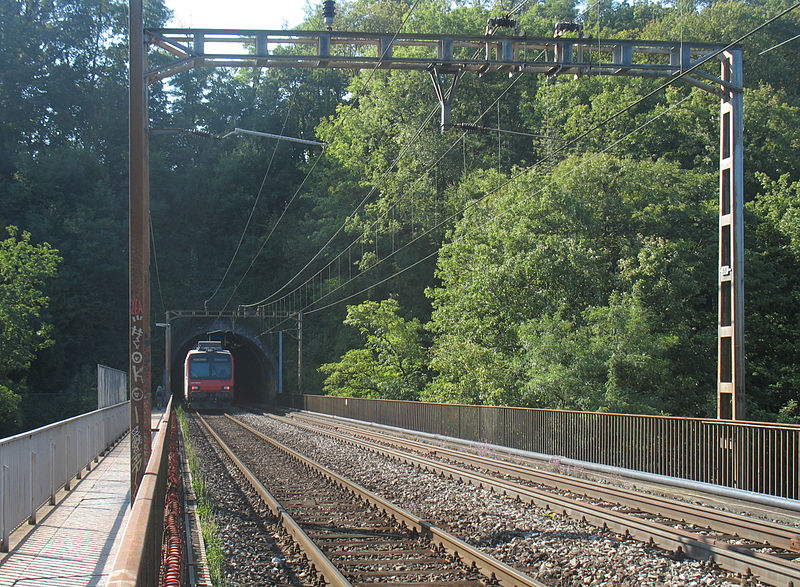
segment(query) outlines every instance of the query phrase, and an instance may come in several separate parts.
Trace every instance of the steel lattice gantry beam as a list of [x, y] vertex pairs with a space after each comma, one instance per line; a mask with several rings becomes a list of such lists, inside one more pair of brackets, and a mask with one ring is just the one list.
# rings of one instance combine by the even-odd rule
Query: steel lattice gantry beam
[[[480, 74], [488, 72], [531, 73], [550, 75], [607, 75], [669, 78], [688, 69], [706, 57], [720, 50], [722, 46], [705, 43], [616, 40], [596, 40], [585, 38], [544, 38], [406, 34], [364, 33], [325, 31], [216, 30], [211, 29], [148, 29], [145, 33], [149, 43], [159, 47], [176, 58], [171, 62], [155, 67], [145, 74], [148, 83], [197, 67], [261, 67], [430, 70], [434, 68], [443, 73], [468, 71]], [[731, 83], [714, 74], [699, 69], [683, 80], [718, 95]], [[402, 57], [394, 52], [401, 48]]]
[[[461, 72], [587, 76], [592, 75], [631, 76], [670, 79], [680, 76], [680, 80], [721, 98], [720, 151], [718, 378], [718, 417], [740, 419], [744, 417], [743, 272], [742, 75], [742, 49], [702, 43], [566, 38], [536, 39], [523, 36], [476, 36], [303, 31], [186, 29], [143, 29], [141, 0], [130, 0], [131, 70], [130, 134], [131, 290], [131, 340], [132, 420], [144, 431], [144, 414], [149, 415], [150, 340], [149, 273], [149, 201], [147, 85], [196, 67], [272, 67], [295, 68], [394, 69], [429, 71], [441, 102], [443, 126], [451, 97], [442, 90], [440, 77]], [[148, 54], [160, 50], [158, 64], [148, 69]], [[721, 75], [713, 62], [721, 62]]]

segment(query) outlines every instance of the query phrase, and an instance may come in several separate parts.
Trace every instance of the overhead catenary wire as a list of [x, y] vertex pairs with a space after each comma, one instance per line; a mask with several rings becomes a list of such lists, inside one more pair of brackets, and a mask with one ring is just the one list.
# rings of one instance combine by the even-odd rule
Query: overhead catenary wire
[[[204, 302], [206, 309], [208, 304], [216, 296], [229, 273], [238, 254], [253, 218], [271, 170], [280, 142], [276, 140], [269, 162], [250, 212], [237, 244], [226, 269], [222, 277], [213, 292]], [[279, 135], [283, 135], [285, 129], [295, 102], [299, 85], [297, 85], [294, 91], [280, 130]], [[229, 133], [227, 136], [234, 133]]]
[[[749, 31], [731, 43], [705, 56], [690, 68], [681, 71], [655, 89], [609, 116], [602, 119], [592, 126], [558, 148], [552, 155], [560, 153], [603, 126], [618, 118], [646, 100], [686, 76], [722, 53], [730, 49], [777, 20], [800, 6], [800, 1], [793, 5]], [[532, 171], [537, 166], [533, 166], [518, 174], [489, 192], [478, 200], [473, 201], [472, 205], [477, 202], [482, 200], [491, 193], [503, 188], [520, 177]], [[305, 307], [304, 311], [312, 312], [307, 310], [318, 299]], [[373, 265], [371, 268], [384, 261], [380, 260], [377, 264]], [[404, 249], [409, 243], [397, 251]], [[356, 278], [365, 273], [361, 272]], [[411, 242], [418, 240], [414, 238]], [[388, 256], [393, 256], [396, 252]], [[319, 308], [314, 311], [323, 309]], [[334, 303], [341, 303], [340, 301]]]
[[[385, 218], [392, 211], [397, 207], [397, 201], [390, 208], [386, 210], [377, 218], [338, 255], [331, 262], [331, 263], [342, 256], [344, 252], [351, 250], [353, 246], [362, 240], [373, 228], [377, 230], [378, 223]], [[457, 138], [453, 142], [448, 149], [437, 158], [406, 190], [406, 194], [411, 193], [414, 186], [431, 172], [431, 170], [435, 169], [441, 161], [467, 134], [465, 131]], [[508, 93], [521, 78], [521, 76], [517, 76], [512, 81], [500, 94], [475, 120], [475, 124], [481, 120], [504, 95]], [[283, 299], [294, 294], [299, 289], [308, 285], [324, 268], [314, 274], [304, 282], [298, 286], [291, 292], [278, 299]], [[265, 304], [266, 300], [252, 305], [260, 305]], [[298, 274], [308, 267], [309, 262]], [[343, 224], [340, 229], [344, 228], [345, 224]], [[250, 305], [243, 307], [253, 307]], [[330, 243], [330, 240], [326, 245]], [[325, 249], [323, 248], [319, 252]]]
[[305, 265], [290, 279], [285, 283], [283, 287], [260, 301], [249, 304], [243, 304], [242, 307], [253, 307], [264, 303], [270, 298], [281, 292], [311, 265], [333, 241], [341, 232], [347, 224], [363, 206], [382, 183], [388, 175], [391, 169], [397, 164], [399, 160], [413, 144], [437, 111], [438, 107], [431, 111], [427, 117], [419, 127], [416, 133], [406, 144], [397, 156], [384, 172], [378, 182], [362, 199], [353, 211], [347, 216], [345, 220], [329, 239]]
[[488, 127], [470, 123], [454, 123], [450, 126], [453, 128], [482, 132], [493, 133], [498, 133], [535, 138], [545, 139], [550, 141], [563, 142], [563, 140], [553, 136], [534, 133], [530, 133], [522, 131], [516, 131], [508, 129]]
[[512, 9], [508, 14], [508, 16], [513, 16], [518, 13], [528, 4], [529, 0], [522, 0], [518, 5], [513, 8]]
[[[335, 291], [355, 280], [359, 278], [368, 271], [374, 268], [417, 241], [449, 222], [471, 206], [467, 205], [444, 219], [442, 222], [437, 223], [429, 230], [425, 231], [416, 238], [414, 238], [391, 254], [372, 265], [334, 290]], [[522, 175], [529, 173], [542, 164], [553, 158], [570, 145], [566, 144], [560, 148], [553, 152], [543, 159], [503, 184], [497, 186], [495, 190], [488, 192], [479, 200], [504, 187]], [[422, 179], [433, 168], [467, 135], [465, 131], [461, 136], [457, 138], [445, 152], [416, 180], [412, 186]], [[494, 106], [515, 84], [522, 76], [517, 76], [495, 100], [476, 119], [475, 123], [481, 120]], [[386, 211], [357, 237], [345, 250], [349, 250], [367, 234], [389, 211]], [[320, 270], [290, 293], [285, 295], [281, 300], [294, 295], [294, 292], [304, 287], [307, 289], [309, 283], [313, 283], [314, 278], [322, 272]], [[327, 293], [316, 300], [304, 305], [304, 311], [315, 303], [328, 296]], [[408, 189], [407, 194], [412, 190]], [[354, 296], [348, 296], [348, 299]], [[325, 308], [330, 307], [328, 304]], [[391, 209], [395, 209], [393, 205]]]
[[600, 5], [602, 0], [596, 0], [588, 5], [581, 11], [575, 16], [574, 20], [578, 20], [583, 19], [590, 14], [591, 11], [595, 8], [597, 8], [599, 14]]
[[796, 39], [800, 38], [800, 34], [798, 34], [777, 44], [772, 46], [767, 49], [761, 51], [758, 55], [760, 56], [764, 54], [780, 47]]
[[[265, 304], [283, 291], [301, 275], [313, 262], [317, 260], [322, 253], [344, 229], [348, 222], [363, 206], [380, 185], [407, 148], [411, 146], [435, 113], [437, 109], [434, 109], [418, 129], [414, 136], [406, 145], [401, 152], [395, 159], [392, 164], [388, 166], [382, 175], [379, 184], [375, 185], [359, 203], [340, 226], [337, 230], [317, 252], [294, 276], [287, 281], [277, 290], [256, 302], [239, 305], [243, 308], [249, 308]], [[456, 73], [453, 81], [445, 96], [446, 100], [450, 96], [456, 85], [458, 80], [465, 72], [465, 70], [461, 70]], [[415, 2], [395, 35], [397, 36], [416, 5]], [[516, 8], [519, 10], [526, 4], [528, 0], [524, 0], [522, 4]], [[501, 98], [509, 89], [508, 87], [501, 95]], [[473, 58], [479, 54], [479, 49], [473, 57]], [[370, 79], [375, 70], [374, 68], [370, 75]], [[306, 282], [297, 287], [303, 287]], [[513, 86], [519, 75], [511, 85]], [[345, 116], [351, 111], [347, 110]], [[450, 148], [445, 154], [451, 150]], [[441, 160], [441, 156], [437, 161]]]
[[707, 63], [712, 59], [734, 47], [749, 37], [790, 12], [800, 7], [800, 2], [798, 2], [753, 29], [727, 45], [710, 53], [699, 59], [697, 63], [687, 69], [683, 70], [650, 92], [614, 114], [602, 120], [570, 141], [566, 146], [573, 144], [586, 136], [601, 126], [617, 118], [643, 102], [654, 95], [660, 92]]
[[[731, 48], [800, 6], [800, 2], [798, 2], [740, 37], [735, 41], [708, 55], [692, 67], [681, 72], [651, 92], [596, 124], [559, 148], [556, 153], [560, 152], [599, 128], [612, 121], [653, 95], [671, 85], [689, 73], [693, 71], [714, 57]], [[412, 265], [397, 273], [352, 295], [322, 307], [309, 310], [308, 308], [320, 300], [317, 300], [303, 309], [304, 313], [309, 314], [323, 310], [359, 295], [407, 270], [429, 258], [439, 251], [435, 251]], [[694, 88], [691, 93], [677, 103], [649, 120], [613, 143], [583, 164], [593, 161], [598, 156], [604, 153], [665, 114], [673, 108], [681, 104], [690, 98], [696, 90]], [[502, 189], [532, 171], [536, 166], [532, 166], [514, 176], [496, 188], [487, 192], [479, 198], [472, 201], [459, 211], [450, 216], [452, 218], [480, 202], [490, 195]], [[534, 193], [524, 198], [523, 202], [546, 188], [542, 187]], [[415, 239], [397, 251], [414, 242]], [[367, 269], [371, 269], [382, 261]], [[583, 167], [579, 165], [576, 169]]]
[[[419, 235], [398, 249], [393, 249], [392, 254], [388, 255], [358, 274], [328, 293], [307, 304], [300, 304], [304, 306], [304, 311], [329, 295], [335, 292], [363, 276], [364, 274], [378, 266], [387, 260], [429, 234], [443, 226], [452, 220], [470, 206], [467, 206], [446, 217], [440, 222], [436, 221], [434, 226], [428, 230], [424, 231]], [[491, 105], [487, 107], [481, 115], [475, 121], [479, 120], [488, 113], [498, 100], [510, 90], [519, 78], [518, 76], [501, 94]], [[297, 291], [305, 286], [306, 291], [309, 283], [313, 283], [313, 279], [321, 272], [317, 272], [316, 274], [307, 280], [292, 292], [277, 301], [280, 302], [290, 296], [294, 296]], [[426, 173], [430, 172], [431, 168], [435, 168], [438, 163], [452, 148], [459, 143], [466, 133], [457, 138], [446, 152], [442, 154]], [[344, 250], [348, 251], [351, 250], [352, 246], [360, 240], [380, 219], [380, 217], [356, 239]], [[362, 290], [341, 300], [309, 312], [310, 313], [332, 306], [361, 293], [366, 290]], [[438, 250], [413, 265], [413, 267], [433, 256], [438, 252]], [[369, 289], [384, 282], [385, 280], [366, 288]], [[408, 267], [399, 272], [402, 273], [412, 267]], [[530, 168], [525, 172], [529, 172], [534, 168]], [[381, 217], [385, 216], [388, 212], [387, 210]], [[283, 320], [279, 325], [285, 322]], [[498, 189], [503, 186], [498, 186]]]
[[[224, 306], [226, 308], [252, 267], [268, 241], [289, 208], [299, 194], [326, 152], [327, 146], [324, 146], [299, 186], [277, 220], [266, 238], [257, 252], [253, 257], [242, 277], [237, 283]], [[335, 139], [353, 107], [358, 101], [380, 65], [380, 58], [373, 69], [371, 69], [367, 79], [362, 86], [357, 92], [350, 107], [344, 113], [342, 117], [338, 121], [333, 131], [333, 138]], [[398, 29], [394, 34], [391, 40], [387, 45], [381, 57], [382, 58], [389, 49], [396, 38], [400, 33], [416, 7], [420, 0], [415, 0], [404, 17]]]
[[[308, 309], [332, 293], [361, 277], [367, 272], [394, 255], [394, 253], [325, 295], [311, 303], [304, 306], [300, 311], [307, 315], [328, 309], [360, 295], [404, 273], [437, 255], [439, 251], [438, 249], [400, 270], [360, 290], [321, 307]], [[691, 94], [674, 105], [650, 119], [614, 142], [604, 149], [569, 171], [569, 175], [578, 171], [601, 155], [638, 132], [690, 98]], [[530, 173], [530, 167], [502, 185], [485, 193], [481, 198], [472, 201], [458, 211], [452, 214], [427, 232], [433, 231], [482, 201], [487, 197], [495, 193], [520, 177]], [[288, 317], [272, 327], [261, 335], [276, 332], [275, 328], [289, 321], [291, 317]], [[552, 182], [519, 201], [525, 202], [554, 183]], [[395, 252], [399, 252], [424, 236], [424, 233]], [[492, 217], [495, 218], [509, 212], [503, 212]], [[456, 236], [454, 242], [461, 238]]]
[[[238, 134], [244, 134], [293, 142], [313, 146], [325, 146], [326, 143], [318, 141], [286, 136], [282, 134], [277, 134], [259, 131], [249, 130], [236, 127], [234, 130], [222, 136], [223, 139]], [[296, 93], [297, 88], [295, 88]]]
[[152, 217], [148, 214], [148, 223], [153, 255], [157, 287], [162, 308], [165, 313], [167, 307], [164, 300], [159, 269], [155, 238], [153, 228]]
[[[468, 132], [464, 131], [436, 160], [406, 189], [406, 194], [411, 193], [412, 188], [431, 172], [431, 170], [436, 169], [438, 165], [459, 143], [463, 144], [463, 140], [466, 136]], [[384, 211], [377, 219], [348, 245], [344, 250], [349, 252], [355, 244], [361, 241], [372, 229], [377, 227], [377, 223], [384, 219], [388, 215], [390, 210], [394, 211], [398, 205], [396, 201], [389, 209]], [[510, 91], [523, 76], [516, 76], [512, 81], [495, 99], [475, 120], [471, 126], [476, 126], [479, 121], [485, 116], [498, 101]], [[325, 247], [323, 247], [314, 258], [308, 263], [290, 280], [279, 290], [274, 295], [286, 288], [299, 275], [316, 259]], [[241, 307], [250, 307], [266, 303], [270, 296], [253, 304], [244, 305]], [[298, 286], [295, 290], [305, 286], [320, 272], [318, 272]], [[394, 162], [384, 173], [385, 175], [394, 166]], [[334, 260], [342, 256], [345, 252], [340, 252]], [[343, 223], [337, 234], [343, 229], [346, 223]], [[436, 110], [434, 110], [428, 117], [428, 121]], [[291, 293], [285, 295], [283, 299], [287, 296], [291, 296]], [[418, 131], [414, 138], [418, 136], [420, 129]], [[370, 194], [375, 190], [374, 186]], [[326, 245], [330, 244], [330, 239]]]
[[[497, 187], [484, 193], [481, 197], [471, 201], [438, 224], [397, 250], [399, 252], [438, 228], [452, 220], [483, 201], [490, 196], [533, 171], [534, 167], [530, 167], [516, 175]], [[334, 306], [363, 293], [399, 275], [438, 254], [439, 249], [415, 262], [411, 265], [355, 293], [318, 308], [309, 309], [324, 298], [347, 285], [349, 281], [304, 307], [302, 311], [306, 314], [311, 314]], [[588, 159], [567, 172], [567, 174], [575, 173], [596, 159], [654, 122], [689, 99], [696, 90], [693, 89], [691, 93], [678, 102], [658, 114], [653, 116], [639, 126], [618, 139]], [[519, 200], [519, 202], [524, 202], [539, 194], [555, 182], [551, 182]], [[357, 279], [367, 272], [394, 255], [393, 253], [367, 269], [350, 281]], [[503, 211], [491, 217], [496, 218], [511, 212]], [[457, 236], [453, 239], [454, 243], [462, 237]]]
[[[637, 105], [684, 77], [718, 55], [737, 45], [754, 34], [800, 6], [800, 1], [744, 34], [735, 41], [711, 53], [700, 60], [693, 66], [681, 72], [631, 104], [619, 110], [614, 114], [603, 119], [556, 150], [554, 155], [569, 147], [596, 130], [614, 120]], [[538, 164], [516, 175], [476, 201], [481, 201], [487, 196], [497, 190], [501, 189], [517, 179], [533, 170]]]

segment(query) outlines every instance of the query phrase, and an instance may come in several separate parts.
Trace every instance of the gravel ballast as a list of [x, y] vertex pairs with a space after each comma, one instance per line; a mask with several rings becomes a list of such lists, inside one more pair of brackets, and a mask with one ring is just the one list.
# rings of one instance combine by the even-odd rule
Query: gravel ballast
[[480, 488], [449, 480], [378, 456], [343, 442], [313, 434], [272, 418], [250, 414], [240, 414], [243, 421], [409, 511], [427, 519], [501, 560], [548, 584], [556, 585], [704, 586], [760, 585], [757, 581], [736, 576], [703, 562], [689, 559], [675, 560], [669, 553], [635, 540], [625, 539], [613, 533], [528, 504], [523, 504]]

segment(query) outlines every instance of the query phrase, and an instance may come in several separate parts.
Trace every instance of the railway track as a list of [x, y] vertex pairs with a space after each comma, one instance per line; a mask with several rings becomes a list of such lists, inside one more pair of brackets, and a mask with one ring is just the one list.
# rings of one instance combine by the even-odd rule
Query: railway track
[[359, 585], [386, 583], [448, 587], [467, 587], [496, 584], [505, 585], [539, 586], [543, 584], [496, 560], [416, 516], [399, 508], [229, 416], [201, 417], [197, 419], [235, 464], [306, 555], [316, 572], [330, 585]]
[[[766, 584], [800, 587], [800, 565], [790, 559], [799, 558], [797, 529], [689, 504], [536, 470], [511, 463], [389, 435], [336, 421], [323, 428], [306, 418], [295, 415], [292, 419], [295, 425], [432, 472], [478, 486], [581, 519], [624, 535], [655, 544], [676, 554], [714, 562], [726, 569], [747, 576], [753, 575]], [[666, 518], [708, 529], [704, 531], [690, 530], [667, 523]], [[781, 549], [781, 553], [758, 552], [757, 548], [769, 550], [774, 548]], [[589, 497], [597, 503], [587, 503], [584, 497]]]
[[[315, 587], [315, 575], [294, 542], [235, 466], [207, 433], [191, 412], [187, 412], [184, 442], [191, 447], [191, 457], [195, 460], [198, 476], [193, 478], [192, 490], [203, 495], [212, 507], [213, 517], [206, 518], [206, 523], [213, 522], [203, 533], [205, 557], [197, 551], [199, 557], [207, 559], [203, 566], [216, 577], [208, 576], [213, 583], [234, 587], [249, 585], [268, 585], [302, 587]], [[225, 561], [221, 565], [218, 556]]]

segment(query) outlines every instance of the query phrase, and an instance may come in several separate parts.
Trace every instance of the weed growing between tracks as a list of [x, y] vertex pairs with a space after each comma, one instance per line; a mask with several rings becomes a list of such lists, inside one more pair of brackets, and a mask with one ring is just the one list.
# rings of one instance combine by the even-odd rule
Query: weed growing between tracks
[[203, 478], [199, 463], [189, 439], [189, 429], [185, 414], [181, 406], [177, 407], [177, 413], [183, 438], [186, 455], [192, 477], [192, 484], [197, 504], [197, 512], [200, 522], [203, 539], [205, 543], [206, 557], [210, 575], [213, 585], [218, 586], [224, 585], [223, 574], [224, 558], [219, 531], [214, 518], [214, 512], [208, 491], [208, 487]]

